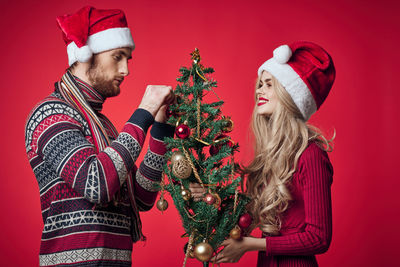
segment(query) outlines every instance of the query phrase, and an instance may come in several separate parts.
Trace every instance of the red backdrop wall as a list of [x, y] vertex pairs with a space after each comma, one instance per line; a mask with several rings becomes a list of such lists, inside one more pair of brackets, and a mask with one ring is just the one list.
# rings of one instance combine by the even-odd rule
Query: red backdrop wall
[[[397, 170], [398, 158], [399, 103], [400, 94], [395, 81], [399, 59], [398, 47], [399, 39], [398, 1], [266, 1], [131, 1], [38, 1], [2, 0], [0, 4], [1, 60], [0, 68], [2, 97], [0, 106], [2, 151], [0, 158], [0, 191], [1, 215], [0, 261], [2, 266], [37, 266], [42, 224], [38, 186], [25, 154], [24, 141], [24, 123], [29, 112], [35, 103], [52, 91], [53, 82], [60, 78], [67, 65], [66, 49], [55, 21], [57, 15], [74, 12], [87, 3], [100, 8], [119, 8], [125, 11], [137, 46], [130, 64], [131, 74], [123, 84], [121, 96], [107, 101], [104, 110], [119, 130], [138, 104], [147, 84], [166, 84], [175, 85], [179, 67], [190, 64], [189, 54], [195, 47], [199, 48], [205, 65], [214, 67], [216, 71], [214, 78], [220, 83], [216, 93], [225, 101], [224, 113], [232, 116], [236, 126], [231, 137], [242, 145], [237, 161], [247, 161], [251, 156], [251, 149], [247, 140], [248, 126], [253, 105], [253, 86], [258, 66], [272, 55], [272, 50], [279, 45], [297, 40], [309, 40], [320, 44], [332, 54], [337, 70], [337, 79], [327, 100], [311, 121], [330, 136], [335, 128], [337, 135], [335, 149], [330, 155], [335, 171], [333, 187], [333, 219], [334, 231], [332, 244], [328, 252], [318, 257], [321, 266], [394, 266], [398, 246], [400, 217], [398, 196], [399, 176]], [[172, 205], [163, 215], [156, 209], [142, 215], [147, 242], [134, 245], [133, 266], [182, 266], [183, 248], [186, 240], [179, 237], [183, 232], [178, 215]], [[256, 253], [247, 253], [236, 266], [255, 266]], [[188, 266], [201, 266], [196, 260], [191, 260]]]

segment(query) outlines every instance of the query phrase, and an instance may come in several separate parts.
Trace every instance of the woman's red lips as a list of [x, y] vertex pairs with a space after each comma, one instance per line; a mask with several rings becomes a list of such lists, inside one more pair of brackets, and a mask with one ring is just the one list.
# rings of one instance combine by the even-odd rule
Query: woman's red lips
[[261, 97], [258, 99], [258, 101], [257, 105], [260, 106], [266, 104], [269, 100], [265, 98]]

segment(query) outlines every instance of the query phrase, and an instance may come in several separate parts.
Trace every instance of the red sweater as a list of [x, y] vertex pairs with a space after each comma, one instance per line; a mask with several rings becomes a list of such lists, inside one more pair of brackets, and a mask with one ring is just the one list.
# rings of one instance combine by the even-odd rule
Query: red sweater
[[332, 181], [333, 169], [327, 154], [314, 143], [310, 143], [299, 159], [297, 170], [293, 176], [290, 188], [292, 200], [288, 209], [282, 218], [282, 224], [279, 236], [265, 236], [266, 244], [266, 251], [259, 252], [258, 262], [257, 266], [282, 267], [286, 266], [295, 267], [301, 267], [318, 266], [315, 255], [323, 253], [327, 251], [331, 241], [332, 229], [331, 194], [330, 188]]

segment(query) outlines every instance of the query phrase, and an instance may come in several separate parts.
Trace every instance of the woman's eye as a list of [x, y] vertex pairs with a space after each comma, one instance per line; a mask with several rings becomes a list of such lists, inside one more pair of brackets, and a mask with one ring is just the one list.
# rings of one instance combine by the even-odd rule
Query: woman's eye
[[114, 59], [118, 61], [121, 59], [121, 56], [114, 56]]

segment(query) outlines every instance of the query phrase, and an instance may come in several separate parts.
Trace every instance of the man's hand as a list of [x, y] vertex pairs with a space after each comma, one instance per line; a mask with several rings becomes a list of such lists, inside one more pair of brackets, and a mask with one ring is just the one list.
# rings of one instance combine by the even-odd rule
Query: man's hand
[[[171, 86], [157, 85], [148, 85], [142, 99], [141, 103], [140, 103], [139, 107], [148, 111], [155, 117], [159, 111], [161, 106], [166, 105], [168, 105], [174, 101], [175, 99]], [[165, 115], [165, 111], [164, 109], [164, 113]]]
[[189, 189], [193, 198], [195, 202], [202, 200], [206, 192], [206, 190], [198, 183], [190, 183], [189, 185]]
[[168, 119], [166, 113], [167, 107], [170, 105], [165, 105], [161, 106], [157, 113], [155, 117], [155, 121], [163, 123], [165, 123], [167, 120]]
[[166, 100], [168, 103], [161, 106], [157, 113], [155, 117], [155, 121], [159, 122], [164, 123], [168, 120], [168, 117], [166, 113], [168, 107], [172, 104], [176, 104], [176, 97], [172, 92], [172, 96], [171, 96]]

